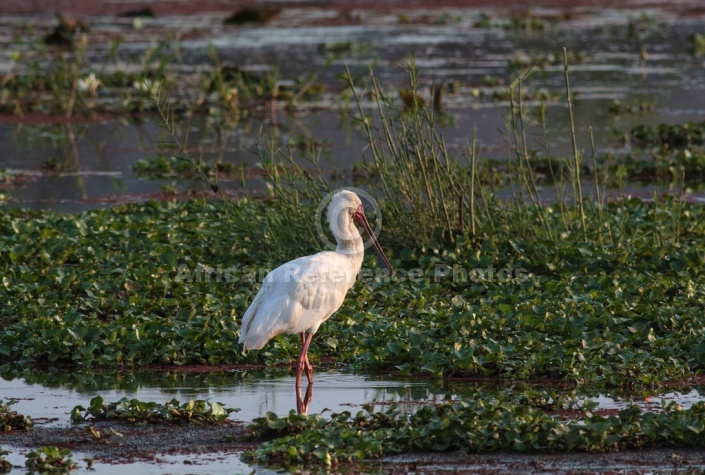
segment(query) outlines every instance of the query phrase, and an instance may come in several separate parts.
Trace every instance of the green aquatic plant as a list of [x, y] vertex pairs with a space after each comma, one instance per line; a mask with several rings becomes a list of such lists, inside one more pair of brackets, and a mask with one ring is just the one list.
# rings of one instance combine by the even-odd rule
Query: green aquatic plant
[[[703, 292], [703, 210], [677, 196], [648, 201], [624, 200], [613, 202], [578, 200], [582, 190], [575, 185], [591, 172], [580, 152], [554, 160], [549, 148], [530, 150], [529, 120], [521, 96], [528, 74], [511, 82], [507, 140], [506, 178], [495, 180], [470, 143], [467, 167], [451, 155], [442, 136], [433, 128], [433, 112], [418, 104], [414, 115], [376, 84], [377, 118], [360, 109], [360, 123], [370, 136], [370, 156], [366, 168], [385, 216], [381, 239], [399, 270], [392, 279], [376, 274], [370, 261], [341, 311], [324, 329], [311, 349], [312, 359], [325, 356], [363, 371], [381, 370], [434, 376], [485, 375], [523, 379], [546, 376], [610, 387], [629, 385], [657, 386], [667, 379], [693, 374], [705, 365], [705, 349], [699, 342], [702, 317], [696, 302]], [[145, 203], [69, 215], [8, 210], [0, 215], [0, 264], [4, 271], [0, 293], [7, 303], [0, 312], [0, 360], [25, 363], [72, 363], [83, 367], [151, 364], [290, 363], [298, 351], [295, 339], [279, 336], [265, 351], [245, 354], [237, 343], [239, 320], [268, 270], [281, 261], [320, 250], [321, 242], [314, 225], [316, 206], [332, 186], [313, 161], [301, 164], [290, 151], [260, 146], [262, 172], [270, 193], [266, 200], [231, 201], [201, 163], [188, 155], [188, 141], [178, 139], [175, 156], [189, 164], [222, 200], [179, 203]], [[554, 204], [541, 201], [538, 172], [545, 168], [566, 190]], [[181, 137], [165, 95], [152, 97], [172, 137]], [[606, 181], [593, 159], [596, 195]], [[497, 182], [515, 194], [499, 199]]]
[[607, 173], [607, 183], [612, 187], [620, 187], [627, 183], [661, 183], [679, 186], [683, 183], [691, 187], [699, 185], [705, 172], [705, 123], [688, 122], [681, 124], [638, 125], [629, 131], [629, 141], [634, 151], [625, 155], [608, 154], [599, 158]]
[[[703, 243], [705, 212], [700, 206], [665, 197], [651, 203], [635, 199], [606, 203], [600, 218], [598, 208], [586, 208], [587, 223], [604, 220], [605, 241], [568, 240], [559, 206], [547, 207], [543, 218], [557, 237], [538, 240], [520, 225], [539, 218], [527, 209], [525, 221], [505, 222], [496, 217], [494, 235], [486, 231], [487, 222], [478, 221], [475, 235], [457, 235], [454, 244], [435, 238], [417, 248], [388, 247], [398, 270], [393, 280], [376, 274], [370, 260], [337, 317], [329, 321], [311, 347], [312, 362], [324, 355], [362, 371], [380, 370], [437, 376], [488, 375], [523, 379], [548, 375], [573, 381], [614, 387], [629, 384], [655, 386], [704, 368], [705, 348], [701, 343], [702, 313], [696, 304], [705, 291]], [[279, 337], [263, 351], [244, 354], [237, 343], [239, 320], [272, 264], [268, 263], [270, 237], [264, 233], [254, 241], [254, 230], [241, 228], [230, 216], [234, 212], [250, 215], [285, 212], [273, 202], [144, 203], [71, 215], [9, 211], [0, 215], [0, 264], [5, 270], [0, 291], [6, 302], [0, 314], [0, 362], [71, 363], [85, 367], [147, 364], [290, 363], [298, 352], [296, 339]]]
[[12, 464], [5, 459], [4, 456], [10, 453], [0, 448], [0, 473], [9, 473], [12, 469]]
[[173, 156], [167, 157], [163, 155], [157, 155], [156, 157], [148, 159], [142, 159], [137, 161], [134, 166], [134, 170], [138, 177], [145, 179], [196, 179], [201, 172], [214, 180], [216, 177], [225, 178], [240, 178], [245, 172], [244, 167], [228, 162], [217, 162], [213, 164], [203, 163], [195, 167], [188, 161]]
[[[491, 452], [499, 450], [534, 451], [604, 452], [658, 446], [699, 448], [705, 446], [705, 427], [702, 422], [705, 411], [705, 403], [698, 403], [686, 410], [673, 403], [666, 404], [660, 413], [642, 412], [638, 406], [630, 406], [613, 416], [596, 415], [587, 410], [567, 419], [548, 414], [542, 410], [509, 398], [488, 399], [465, 399], [443, 404], [424, 406], [411, 415], [404, 414], [396, 407], [391, 407], [382, 412], [374, 412], [370, 405], [353, 415], [349, 412], [332, 413], [329, 418], [299, 416], [293, 413], [280, 418], [272, 414], [254, 421], [251, 430], [265, 434], [272, 433], [278, 438], [264, 443], [257, 449], [243, 454], [244, 461], [282, 466], [322, 464], [328, 465], [407, 452], [439, 452], [459, 450], [469, 452]], [[284, 434], [278, 427], [286, 427]]]
[[[184, 72], [181, 50], [181, 38], [179, 34], [171, 34], [139, 51], [136, 63], [131, 53], [128, 61], [135, 62], [136, 70], [126, 67], [124, 42], [119, 39], [111, 42], [107, 57], [113, 64], [99, 66], [92, 62], [95, 47], [100, 43], [91, 41], [91, 32], [87, 30], [71, 35], [66, 48], [57, 49], [57, 45], [48, 45], [31, 26], [18, 33], [12, 48], [12, 70], [4, 77], [0, 90], [0, 113], [17, 115], [36, 114], [91, 117], [98, 113], [107, 112], [123, 115], [137, 116], [154, 111], [154, 103], [150, 97], [152, 88], [163, 88], [170, 91], [172, 106], [187, 114], [205, 113], [213, 123], [235, 125], [241, 117], [247, 116], [265, 101], [274, 109], [279, 101], [284, 102], [287, 110], [303, 102], [314, 100], [326, 89], [317, 79], [318, 68], [292, 80], [282, 77], [276, 65], [261, 73], [243, 70], [222, 63], [215, 52], [215, 48], [211, 48], [212, 68], [203, 71], [195, 67]], [[329, 67], [331, 61], [325, 61], [321, 69]]]
[[18, 402], [15, 400], [11, 400], [5, 403], [0, 399], [0, 432], [7, 432], [15, 430], [27, 430], [31, 428], [33, 424], [30, 416], [25, 416], [9, 408]]
[[540, 18], [533, 16], [529, 10], [523, 15], [512, 16], [508, 24], [504, 25], [504, 29], [509, 29], [514, 31], [533, 32], [538, 32], [543, 31], [546, 27], [545, 22]]
[[653, 126], [642, 125], [634, 127], [630, 133], [630, 141], [634, 146], [642, 148], [648, 148], [652, 147], [674, 149], [682, 149], [694, 146], [701, 146], [705, 144], [705, 122], [689, 122], [682, 124], [660, 124]]
[[705, 150], [693, 148], [682, 150], [664, 150], [652, 153], [649, 158], [641, 157], [630, 154], [618, 157], [611, 155], [604, 156], [599, 159], [609, 170], [609, 179], [608, 183], [610, 187], [617, 188], [629, 183], [647, 183], [652, 184], [656, 183], [680, 185], [681, 181], [689, 186], [698, 187], [705, 176]]
[[191, 400], [182, 404], [178, 400], [174, 399], [163, 404], [142, 401], [125, 397], [116, 402], [106, 403], [101, 396], [96, 396], [91, 399], [88, 408], [78, 405], [71, 410], [71, 419], [73, 423], [87, 421], [116, 419], [134, 423], [183, 422], [189, 422], [203, 424], [219, 424], [226, 420], [231, 413], [239, 411], [239, 409], [226, 408], [220, 403], [202, 400]]
[[74, 470], [77, 466], [71, 458], [71, 451], [67, 448], [60, 449], [55, 446], [46, 446], [30, 452], [26, 456], [25, 466], [32, 472], [51, 474], [69, 473]]
[[644, 100], [646, 99], [630, 102], [622, 101], [618, 99], [614, 99], [608, 108], [608, 111], [612, 114], [618, 115], [623, 114], [629, 114], [638, 113], [653, 112], [655, 108], [654, 102], [651, 100]]
[[696, 33], [692, 36], [693, 50], [693, 54], [698, 57], [705, 54], [705, 35], [701, 33]]

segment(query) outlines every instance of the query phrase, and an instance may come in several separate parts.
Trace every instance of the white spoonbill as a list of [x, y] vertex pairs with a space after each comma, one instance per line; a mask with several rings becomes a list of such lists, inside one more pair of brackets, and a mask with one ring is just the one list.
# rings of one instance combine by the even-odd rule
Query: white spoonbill
[[302, 374], [305, 369], [310, 385], [313, 380], [313, 372], [307, 353], [313, 336], [321, 324], [325, 321], [341, 306], [348, 291], [354, 284], [363, 260], [364, 242], [355, 224], [360, 226], [371, 241], [379, 258], [380, 265], [386, 268], [391, 275], [392, 269], [365, 216], [361, 200], [353, 191], [343, 190], [333, 196], [328, 208], [328, 222], [337, 242], [336, 251], [326, 251], [293, 260], [280, 266], [267, 275], [259, 291], [242, 318], [240, 342], [246, 349], [261, 349], [272, 338], [283, 333], [301, 335], [302, 347], [296, 365], [296, 389], [300, 387]]

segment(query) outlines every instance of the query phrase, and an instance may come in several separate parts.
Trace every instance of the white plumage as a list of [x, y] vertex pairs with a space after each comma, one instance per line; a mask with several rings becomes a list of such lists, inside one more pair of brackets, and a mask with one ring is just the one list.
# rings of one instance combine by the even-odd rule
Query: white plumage
[[282, 265], [268, 274], [252, 303], [242, 318], [240, 342], [246, 349], [261, 349], [272, 338], [280, 334], [301, 334], [302, 350], [297, 362], [296, 387], [300, 386], [302, 371], [306, 370], [309, 383], [312, 383], [312, 369], [307, 356], [307, 351], [313, 335], [323, 323], [341, 306], [348, 291], [354, 284], [361, 267], [364, 253], [364, 242], [355, 224], [359, 224], [369, 236], [380, 258], [380, 263], [392, 273], [392, 268], [381, 249], [365, 217], [362, 202], [356, 194], [346, 189], [334, 195], [328, 208], [328, 219], [337, 243], [336, 251], [327, 251], [296, 259]]
[[[306, 332], [315, 333], [319, 326], [342, 305], [345, 296], [355, 280], [360, 264], [354, 272], [348, 258], [335, 252], [322, 252], [315, 255], [296, 259], [281, 266], [270, 273], [265, 279], [261, 288], [243, 318], [240, 342], [244, 344], [245, 349], [261, 349], [273, 337], [283, 333], [290, 334]], [[328, 277], [341, 274], [337, 281], [332, 281]], [[343, 269], [347, 269], [347, 273], [340, 274]]]

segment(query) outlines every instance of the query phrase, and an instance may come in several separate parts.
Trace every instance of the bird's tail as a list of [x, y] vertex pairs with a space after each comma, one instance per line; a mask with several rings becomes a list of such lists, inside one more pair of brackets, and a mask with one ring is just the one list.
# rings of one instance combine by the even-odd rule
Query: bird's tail
[[258, 350], [264, 347], [268, 341], [269, 341], [270, 337], [265, 335], [261, 335], [255, 332], [250, 332], [250, 334], [246, 333], [242, 334], [239, 339], [239, 343], [243, 346], [244, 351], [253, 350]]

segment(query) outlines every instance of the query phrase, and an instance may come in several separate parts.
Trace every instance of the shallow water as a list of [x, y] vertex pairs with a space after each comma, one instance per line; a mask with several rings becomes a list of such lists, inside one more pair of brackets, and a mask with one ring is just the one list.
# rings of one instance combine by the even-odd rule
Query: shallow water
[[[0, 382], [0, 401], [17, 400], [14, 410], [29, 415], [42, 425], [57, 426], [69, 424], [69, 413], [75, 405], [87, 406], [94, 395], [101, 395], [105, 401], [116, 401], [124, 397], [163, 403], [175, 398], [182, 402], [192, 399], [205, 399], [219, 402], [228, 407], [241, 409], [230, 417], [247, 422], [273, 411], [281, 416], [296, 408], [294, 376], [285, 371], [248, 372], [242, 371], [185, 373], [154, 371], [102, 375], [78, 374], [63, 370], [53, 370], [48, 372], [34, 371], [26, 377], [13, 378], [6, 374]], [[363, 405], [372, 404], [377, 411], [396, 403], [403, 410], [415, 411], [419, 404], [436, 403], [500, 391], [515, 387], [511, 384], [492, 381], [407, 378], [394, 375], [365, 375], [330, 370], [315, 373], [312, 399], [308, 414], [317, 414], [327, 409], [334, 412], [361, 410]], [[697, 402], [705, 400], [705, 389], [697, 386], [648, 395], [599, 394], [587, 388], [575, 392], [574, 403], [593, 401], [599, 402], [598, 409], [622, 409], [631, 404], [639, 404], [646, 410], [658, 410], [662, 400], [675, 402], [686, 408]], [[538, 384], [536, 389], [551, 389]], [[515, 383], [521, 388], [527, 387], [522, 383]]]
[[[190, 399], [206, 399], [223, 403], [227, 407], [241, 409], [230, 417], [248, 422], [271, 411], [283, 416], [296, 407], [293, 375], [272, 372], [243, 373], [236, 371], [221, 373], [171, 373], [149, 372], [83, 379], [73, 377], [60, 371], [43, 378], [41, 373], [34, 373], [30, 380], [23, 378], [0, 381], [0, 400], [19, 400], [13, 409], [41, 420], [42, 424], [55, 425], [69, 424], [68, 414], [75, 405], [87, 406], [92, 397], [99, 394], [107, 401], [115, 401], [124, 397], [137, 398], [144, 401], [166, 402], [174, 398], [184, 402]], [[420, 402], [442, 402], [445, 398], [471, 394], [476, 385], [467, 383], [458, 385], [452, 389], [445, 387], [442, 382], [431, 380], [405, 379], [396, 377], [359, 375], [335, 371], [315, 372], [312, 401], [309, 407], [309, 414], [319, 413], [325, 409], [336, 412], [360, 410], [364, 404], [375, 404], [378, 410], [392, 403], [413, 408]]]

